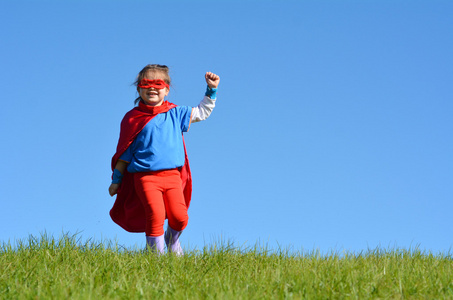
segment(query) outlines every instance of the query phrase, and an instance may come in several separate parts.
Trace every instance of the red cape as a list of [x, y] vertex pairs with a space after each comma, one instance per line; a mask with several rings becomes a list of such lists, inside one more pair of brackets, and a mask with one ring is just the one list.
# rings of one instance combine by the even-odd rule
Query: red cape
[[[135, 191], [133, 175], [126, 170], [123, 175], [123, 179], [117, 193], [117, 197], [113, 206], [110, 211], [110, 215], [113, 221], [127, 231], [132, 232], [145, 232], [145, 215], [143, 206]], [[168, 111], [177, 105], [165, 101], [161, 106], [151, 107], [139, 101], [139, 106], [133, 109], [126, 114], [121, 123], [120, 135], [115, 155], [112, 158], [112, 172], [119, 158], [134, 140], [147, 123], [157, 115]], [[191, 199], [192, 187], [192, 179], [185, 144], [183, 139], [185, 155], [185, 164], [181, 170], [182, 187], [187, 208], [189, 207]]]

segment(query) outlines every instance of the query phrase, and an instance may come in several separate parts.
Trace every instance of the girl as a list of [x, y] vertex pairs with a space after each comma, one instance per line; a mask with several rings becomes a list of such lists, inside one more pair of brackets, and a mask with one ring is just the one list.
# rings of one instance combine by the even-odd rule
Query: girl
[[[113, 179], [109, 189], [110, 196], [117, 194], [117, 198], [110, 212], [112, 220], [129, 232], [145, 232], [147, 244], [150, 248], [160, 254], [164, 253], [164, 242], [169, 252], [179, 255], [184, 255], [179, 241], [179, 237], [189, 221], [187, 211], [190, 203], [192, 187], [190, 170], [182, 133], [188, 131], [191, 123], [202, 121], [209, 117], [215, 105], [217, 88], [220, 80], [219, 76], [210, 72], [205, 73], [207, 88], [204, 98], [197, 107], [177, 106], [163, 99], [168, 95], [171, 80], [168, 67], [163, 65], [147, 65], [138, 75], [135, 83], [139, 96], [134, 102], [139, 105], [126, 114], [121, 123], [121, 128], [117, 151], [112, 160]], [[163, 228], [166, 217], [168, 221], [168, 226], [165, 234]]]

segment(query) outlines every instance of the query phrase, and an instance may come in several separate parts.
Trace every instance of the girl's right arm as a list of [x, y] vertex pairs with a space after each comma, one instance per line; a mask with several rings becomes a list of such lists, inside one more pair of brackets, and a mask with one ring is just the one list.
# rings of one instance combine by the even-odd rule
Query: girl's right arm
[[[115, 167], [114, 173], [118, 171], [121, 175], [121, 178], [124, 173], [127, 167], [128, 163], [124, 161], [120, 160], [119, 159]], [[109, 192], [110, 196], [114, 196], [117, 192], [121, 183], [113, 183], [113, 181], [109, 188]]]

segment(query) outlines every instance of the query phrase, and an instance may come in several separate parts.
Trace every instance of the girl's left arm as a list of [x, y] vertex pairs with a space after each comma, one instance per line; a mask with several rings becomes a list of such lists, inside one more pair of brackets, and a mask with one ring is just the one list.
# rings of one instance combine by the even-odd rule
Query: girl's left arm
[[198, 106], [193, 108], [191, 114], [190, 122], [193, 123], [202, 121], [208, 118], [215, 106], [217, 88], [220, 80], [219, 76], [208, 71], [205, 75], [206, 82], [208, 86], [206, 91], [205, 96]]

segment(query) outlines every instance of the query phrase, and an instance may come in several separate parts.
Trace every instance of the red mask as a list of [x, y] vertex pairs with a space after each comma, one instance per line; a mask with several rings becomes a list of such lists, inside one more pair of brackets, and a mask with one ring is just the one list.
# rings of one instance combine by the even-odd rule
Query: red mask
[[138, 85], [138, 87], [145, 89], [151, 88], [152, 87], [156, 89], [162, 89], [166, 87], [169, 88], [169, 86], [164, 80], [160, 79], [151, 80], [147, 79], [142, 79]]

